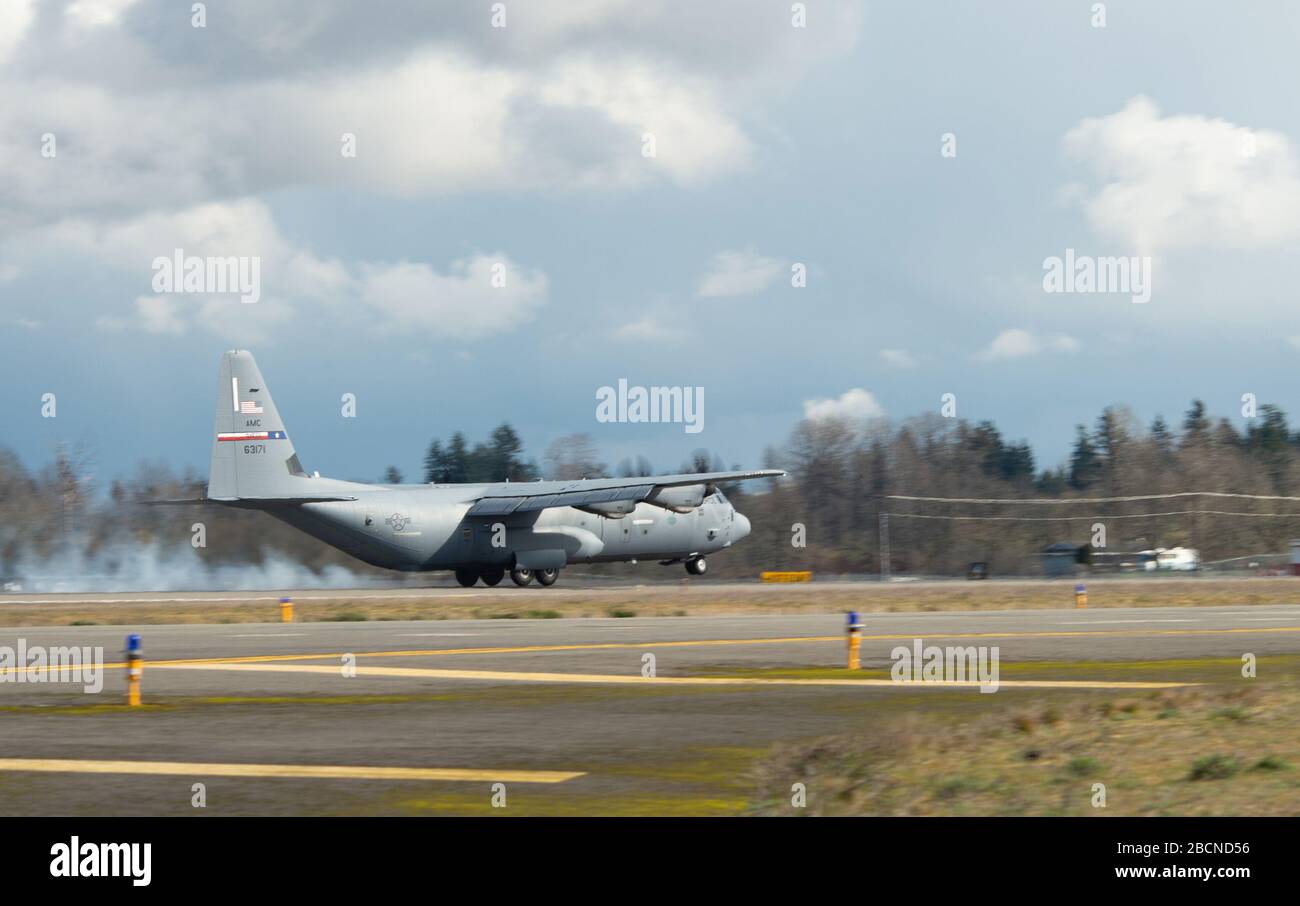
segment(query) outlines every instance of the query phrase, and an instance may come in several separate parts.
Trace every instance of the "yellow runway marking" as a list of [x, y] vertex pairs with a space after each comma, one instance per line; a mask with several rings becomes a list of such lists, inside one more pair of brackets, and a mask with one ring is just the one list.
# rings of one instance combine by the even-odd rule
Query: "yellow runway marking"
[[117, 761], [103, 760], [43, 759], [2, 758], [0, 762], [0, 771], [71, 773], [248, 777], [449, 781], [534, 783], [558, 783], [584, 776], [585, 772], [508, 770], [495, 772], [477, 769], [257, 764]]
[[[740, 686], [773, 685], [789, 686], [876, 687], [904, 688], [909, 686], [979, 688], [979, 681], [896, 682], [891, 679], [841, 679], [710, 677], [644, 677], [640, 675], [499, 671], [401, 667], [358, 667], [355, 675], [360, 676], [561, 683], [648, 685]], [[997, 683], [999, 687], [1028, 688], [1130, 689], [1165, 689], [1200, 685], [1196, 683], [1131, 681], [1008, 680]], [[281, 664], [173, 664], [158, 665], [167, 669], [212, 670], [340, 675], [340, 667], [321, 665]]]
[[[589, 643], [546, 645], [391, 650], [352, 652], [357, 658], [454, 656], [601, 650], [641, 650], [677, 647], [697, 647], [844, 642], [844, 635], [825, 636]], [[1300, 626], [1280, 627], [1248, 627], [1217, 629], [1194, 629], [1106, 630], [951, 633], [922, 632], [862, 635], [862, 641], [909, 641], [917, 638], [955, 640], [966, 639], [998, 639], [1183, 636], [1230, 634], [1268, 634], [1300, 632]], [[145, 661], [145, 668], [172, 665], [234, 664], [331, 659], [336, 660], [344, 657], [344, 652], [317, 652], [313, 653], [276, 654]], [[0, 668], [0, 675], [16, 670], [39, 671], [49, 668], [30, 667], [26, 668]], [[128, 667], [125, 662], [103, 664], [106, 669], [118, 669]]]

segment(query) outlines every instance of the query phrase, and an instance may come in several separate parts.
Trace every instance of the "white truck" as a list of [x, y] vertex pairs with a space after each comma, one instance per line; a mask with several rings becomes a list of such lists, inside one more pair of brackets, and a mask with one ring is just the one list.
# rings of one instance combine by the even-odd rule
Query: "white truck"
[[1195, 549], [1180, 547], [1160, 548], [1141, 552], [1143, 567], [1146, 571], [1194, 571], [1200, 569], [1200, 561], [1199, 552]]

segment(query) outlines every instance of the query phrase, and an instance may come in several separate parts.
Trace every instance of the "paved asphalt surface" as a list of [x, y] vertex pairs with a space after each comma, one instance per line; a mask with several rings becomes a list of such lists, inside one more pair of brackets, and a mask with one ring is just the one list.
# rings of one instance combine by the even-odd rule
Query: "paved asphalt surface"
[[[844, 617], [840, 613], [690, 617], [384, 622], [195, 624], [139, 627], [148, 660], [346, 653], [416, 650], [508, 648], [616, 643], [634, 645], [628, 654], [596, 650], [457, 654], [456, 667], [493, 669], [602, 671], [620, 669], [629, 658], [639, 664], [641, 643], [697, 640], [702, 645], [657, 652], [661, 674], [696, 664], [734, 664], [756, 668], [784, 666], [840, 666], [843, 656]], [[956, 637], [984, 637], [966, 644], [999, 645], [1004, 660], [1110, 660], [1232, 656], [1248, 649], [1263, 654], [1300, 652], [1300, 605], [1209, 608], [1129, 608], [863, 614], [863, 663], [885, 662], [901, 636], [939, 642]], [[108, 662], [119, 661], [128, 626], [62, 627], [0, 628], [0, 645], [14, 645], [20, 636], [31, 645], [103, 645]], [[702, 644], [710, 640], [809, 639], [820, 641], [720, 647]]]
[[[102, 694], [86, 696], [77, 684], [0, 682], [0, 759], [63, 759], [236, 764], [388, 766], [580, 772], [583, 776], [554, 785], [513, 784], [512, 813], [726, 813], [744, 806], [744, 782], [726, 775], [729, 755], [752, 757], [780, 742], [869, 729], [879, 709], [943, 700], [949, 708], [980, 709], [992, 698], [974, 690], [780, 685], [686, 686], [621, 685], [602, 678], [639, 677], [650, 653], [659, 677], [734, 677], [774, 668], [791, 671], [844, 665], [843, 616], [833, 614], [695, 617], [143, 626], [145, 709], [122, 709], [123, 670], [107, 669]], [[888, 667], [890, 650], [920, 637], [926, 644], [999, 646], [1002, 666], [1043, 661], [1035, 676], [1052, 677], [1055, 661], [1153, 661], [1300, 654], [1300, 606], [1221, 607], [866, 614], [863, 619], [862, 666]], [[198, 767], [177, 777], [0, 769], [0, 814], [192, 814], [191, 784], [207, 783], [209, 814], [462, 814], [488, 809], [489, 783], [213, 777]], [[107, 663], [118, 663], [127, 626], [0, 628], [0, 646], [103, 646]], [[591, 675], [550, 681], [460, 675], [466, 671]], [[362, 675], [343, 676], [344, 654], [354, 654]], [[997, 696], [1040, 694], [1026, 689], [1005, 689]], [[196, 659], [221, 663], [166, 665]]]

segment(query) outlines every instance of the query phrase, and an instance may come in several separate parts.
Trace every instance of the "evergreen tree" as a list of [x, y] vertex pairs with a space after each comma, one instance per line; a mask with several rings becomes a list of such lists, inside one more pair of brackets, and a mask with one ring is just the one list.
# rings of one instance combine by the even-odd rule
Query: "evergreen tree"
[[1172, 454], [1174, 447], [1174, 439], [1163, 416], [1157, 414], [1150, 427], [1150, 436], [1157, 450], [1164, 456]]
[[1183, 446], [1189, 446], [1203, 441], [1206, 437], [1209, 427], [1209, 421], [1205, 414], [1205, 404], [1199, 400], [1194, 400], [1185, 415], [1183, 423]]
[[469, 459], [465, 437], [462, 432], [455, 432], [450, 439], [446, 456], [446, 483], [462, 483], [468, 481]]
[[424, 479], [426, 483], [435, 483], [440, 484], [448, 482], [448, 462], [447, 455], [443, 450], [441, 443], [438, 439], [434, 439], [429, 447], [424, 460]]
[[1083, 425], [1076, 425], [1076, 438], [1070, 461], [1069, 486], [1076, 490], [1087, 490], [1100, 476], [1102, 464], [1095, 447]]

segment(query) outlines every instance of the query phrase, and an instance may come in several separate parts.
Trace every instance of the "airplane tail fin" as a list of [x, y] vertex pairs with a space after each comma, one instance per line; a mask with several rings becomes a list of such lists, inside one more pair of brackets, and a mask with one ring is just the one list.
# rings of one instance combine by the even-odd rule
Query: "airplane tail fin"
[[302, 493], [304, 472], [268, 389], [252, 354], [241, 349], [223, 353], [220, 362], [213, 445], [207, 497], [216, 500], [233, 500], [243, 498], [289, 498]]

